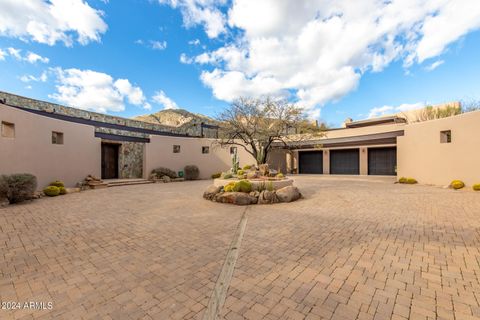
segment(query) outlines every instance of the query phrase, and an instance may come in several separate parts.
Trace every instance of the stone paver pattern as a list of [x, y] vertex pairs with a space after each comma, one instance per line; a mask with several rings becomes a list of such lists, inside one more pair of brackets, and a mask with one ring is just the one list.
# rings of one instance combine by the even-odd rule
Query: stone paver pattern
[[[450, 190], [429, 186], [393, 184], [392, 179], [297, 176], [295, 181], [306, 198], [294, 203], [248, 207], [248, 220], [232, 279], [220, 317], [228, 320], [241, 319], [480, 319], [480, 192]], [[221, 269], [234, 234], [245, 208], [205, 201], [200, 197], [210, 181], [130, 186], [91, 191], [45, 199], [0, 209], [0, 301], [52, 301], [52, 310], [0, 310], [0, 319], [201, 319]]]

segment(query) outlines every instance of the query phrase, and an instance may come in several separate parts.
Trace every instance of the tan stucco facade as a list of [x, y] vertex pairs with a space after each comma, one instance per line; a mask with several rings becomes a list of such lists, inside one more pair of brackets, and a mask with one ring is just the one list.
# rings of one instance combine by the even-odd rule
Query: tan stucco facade
[[[5, 106], [0, 103], [0, 122], [6, 122], [14, 124], [15, 132], [14, 138], [0, 137], [0, 174], [23, 173], [31, 173], [37, 177], [39, 189], [57, 179], [64, 181], [67, 186], [73, 186], [89, 174], [99, 176], [101, 168], [100, 164], [101, 158], [101, 140], [94, 137], [94, 128], [90, 126], [72, 123], [40, 116], [21, 110]], [[63, 144], [52, 144], [52, 131], [63, 133], [64, 138]]]
[[[457, 179], [464, 181], [469, 186], [480, 182], [480, 110], [446, 118], [411, 124], [405, 127], [405, 136], [397, 138], [398, 157], [398, 178], [403, 176], [415, 178], [420, 183], [438, 185], [448, 185], [452, 180]], [[441, 143], [441, 132], [451, 130], [451, 143]]]

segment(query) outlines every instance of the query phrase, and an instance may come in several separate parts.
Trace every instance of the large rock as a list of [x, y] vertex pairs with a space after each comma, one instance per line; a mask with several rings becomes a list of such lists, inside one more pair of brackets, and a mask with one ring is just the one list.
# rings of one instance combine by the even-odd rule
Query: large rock
[[259, 173], [256, 171], [248, 171], [246, 175], [246, 178], [249, 179], [255, 179], [259, 177]]
[[268, 204], [280, 202], [279, 201], [274, 191], [263, 190], [265, 191], [260, 192], [258, 199], [258, 204]]
[[212, 200], [215, 196], [215, 195], [219, 193], [222, 187], [220, 186], [210, 185], [206, 190], [203, 195], [204, 198], [210, 200]]
[[257, 167], [259, 167], [259, 171], [262, 176], [268, 176], [269, 170], [269, 165], [267, 164], [261, 164]]
[[297, 187], [291, 186], [287, 186], [276, 191], [276, 195], [279, 201], [282, 202], [291, 202], [297, 200], [301, 197], [301, 195]]
[[246, 205], [253, 204], [257, 203], [257, 198], [252, 196], [247, 193], [237, 192], [223, 192], [225, 193], [220, 193], [214, 196], [216, 202], [227, 203], [238, 205]]

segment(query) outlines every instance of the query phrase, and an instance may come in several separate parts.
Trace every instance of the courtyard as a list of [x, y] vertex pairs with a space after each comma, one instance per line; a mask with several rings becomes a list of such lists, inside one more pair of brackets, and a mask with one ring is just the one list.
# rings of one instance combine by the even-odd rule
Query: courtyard
[[231, 280], [223, 284], [227, 288], [223, 307], [214, 312], [221, 319], [480, 319], [480, 233], [480, 198], [472, 191], [459, 191], [427, 186], [393, 184], [395, 178], [325, 177], [304, 175], [294, 177], [305, 198], [293, 203], [239, 207], [202, 200], [202, 192], [212, 181], [203, 181], [118, 187], [72, 194], [62, 197], [44, 199], [0, 209], [0, 246], [2, 254], [0, 261], [0, 302], [52, 302], [53, 308], [41, 310], [0, 310], [0, 319], [201, 319], [209, 307], [209, 302], [242, 221], [246, 222], [238, 243], [238, 256]]

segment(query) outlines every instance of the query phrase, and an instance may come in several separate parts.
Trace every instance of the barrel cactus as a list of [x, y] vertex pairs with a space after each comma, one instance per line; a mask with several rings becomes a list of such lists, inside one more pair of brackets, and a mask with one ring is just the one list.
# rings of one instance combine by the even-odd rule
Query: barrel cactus
[[50, 197], [54, 197], [59, 195], [60, 193], [60, 188], [55, 186], [48, 186], [43, 190], [44, 194]]
[[450, 185], [453, 189], [458, 190], [464, 188], [465, 186], [464, 182], [463, 182], [459, 180], [456, 180], [452, 181]]

